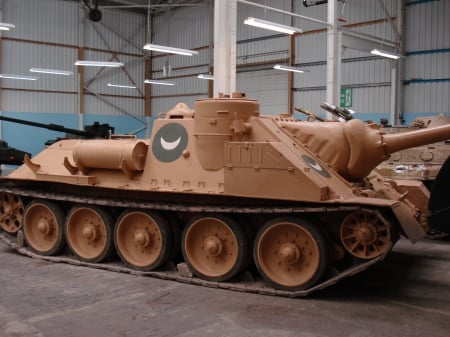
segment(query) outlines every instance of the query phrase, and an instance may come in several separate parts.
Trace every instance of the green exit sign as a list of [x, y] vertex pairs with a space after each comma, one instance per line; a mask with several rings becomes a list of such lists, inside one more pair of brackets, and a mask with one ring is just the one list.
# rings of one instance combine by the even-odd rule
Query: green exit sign
[[340, 107], [341, 107], [345, 108], [352, 107], [352, 88], [341, 88], [340, 99]]

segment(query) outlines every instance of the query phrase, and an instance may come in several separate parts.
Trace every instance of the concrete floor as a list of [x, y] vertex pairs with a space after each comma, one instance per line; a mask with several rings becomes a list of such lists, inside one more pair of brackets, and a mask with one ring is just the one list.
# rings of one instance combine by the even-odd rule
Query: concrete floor
[[0, 337], [61, 337], [94, 336], [98, 337], [203, 336], [241, 336], [360, 337], [383, 336], [427, 337], [449, 336], [450, 326], [450, 241], [424, 241], [413, 245], [406, 241], [399, 241], [388, 259], [361, 274], [333, 286], [307, 298], [290, 299], [212, 289], [143, 277], [40, 261], [18, 255], [0, 242]]

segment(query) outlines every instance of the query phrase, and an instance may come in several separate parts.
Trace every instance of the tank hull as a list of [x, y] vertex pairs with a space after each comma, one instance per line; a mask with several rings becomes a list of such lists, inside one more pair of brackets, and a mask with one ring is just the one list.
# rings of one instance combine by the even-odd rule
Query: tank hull
[[[78, 263], [98, 266], [115, 250], [125, 268], [159, 277], [167, 266], [177, 265], [176, 278], [186, 282], [232, 288], [228, 282], [246, 275], [252, 280], [246, 287], [255, 292], [299, 296], [331, 284], [342, 278], [362, 270], [384, 258], [401, 234], [415, 242], [424, 236], [418, 210], [394, 184], [371, 170], [393, 150], [407, 147], [407, 142], [400, 138], [385, 137], [378, 127], [354, 121], [346, 123], [303, 123], [290, 118], [259, 115], [257, 102], [240, 97], [197, 101], [193, 112], [180, 104], [162, 118], [155, 121], [151, 139], [63, 140], [52, 145], [33, 158], [26, 157], [24, 165], [0, 180], [0, 225], [10, 239], [23, 234], [26, 245], [18, 248], [48, 259], [59, 254], [66, 245]], [[418, 134], [413, 143], [430, 142], [449, 135], [450, 127]], [[262, 279], [269, 286], [260, 287]]]

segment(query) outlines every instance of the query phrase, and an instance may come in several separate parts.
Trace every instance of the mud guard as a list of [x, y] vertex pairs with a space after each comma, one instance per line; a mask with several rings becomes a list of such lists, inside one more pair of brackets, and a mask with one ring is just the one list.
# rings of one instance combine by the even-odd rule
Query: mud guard
[[443, 165], [440, 170], [432, 186], [431, 191], [428, 208], [429, 208], [428, 223], [431, 228], [445, 233], [450, 234], [450, 160], [450, 156]]

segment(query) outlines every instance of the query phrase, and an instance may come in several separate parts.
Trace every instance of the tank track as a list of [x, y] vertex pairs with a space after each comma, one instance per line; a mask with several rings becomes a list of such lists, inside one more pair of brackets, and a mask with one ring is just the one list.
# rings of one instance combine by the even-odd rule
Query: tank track
[[[306, 290], [292, 291], [284, 291], [268, 287], [262, 280], [254, 278], [250, 272], [246, 271], [232, 281], [218, 282], [203, 280], [193, 276], [186, 263], [181, 263], [176, 266], [172, 263], [168, 263], [163, 270], [146, 272], [129, 268], [120, 262], [92, 263], [81, 261], [71, 256], [44, 256], [36, 254], [27, 248], [24, 244], [23, 232], [19, 231], [16, 237], [7, 233], [0, 232], [0, 239], [9, 247], [15, 250], [22, 255], [41, 260], [99, 269], [142, 276], [146, 276], [183, 283], [234, 291], [293, 298], [306, 296], [312, 293], [330, 286], [341, 280], [361, 272], [384, 259], [387, 253], [368, 261], [359, 261], [343, 271], [334, 270], [329, 272], [322, 282]], [[171, 204], [148, 202], [139, 202], [118, 200], [110, 198], [89, 198], [82, 196], [40, 191], [24, 188], [5, 186], [0, 186], [0, 192], [10, 193], [29, 198], [37, 198], [60, 201], [97, 205], [101, 206], [165, 210], [185, 212], [213, 212], [236, 213], [298, 213], [357, 210], [362, 207], [354, 206], [309, 207], [246, 207], [219, 205], [213, 207], [185, 204]], [[387, 252], [393, 247], [391, 245]]]

